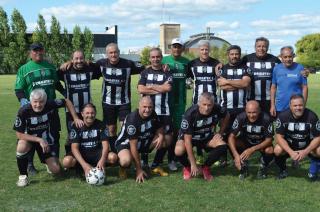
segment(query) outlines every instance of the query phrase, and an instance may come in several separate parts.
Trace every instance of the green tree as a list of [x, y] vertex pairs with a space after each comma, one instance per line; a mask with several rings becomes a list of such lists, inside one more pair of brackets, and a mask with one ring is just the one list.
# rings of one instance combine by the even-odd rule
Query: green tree
[[26, 62], [27, 58], [27, 48], [26, 29], [26, 25], [25, 21], [20, 13], [17, 9], [14, 9], [12, 14], [11, 17], [11, 21], [12, 39], [7, 47], [4, 48], [4, 63], [9, 65], [9, 69], [5, 72], [9, 73], [13, 73], [16, 72], [19, 67]]
[[93, 54], [94, 42], [94, 38], [89, 28], [85, 27], [83, 34], [84, 46], [84, 55], [86, 59], [87, 60], [91, 60], [93, 59], [92, 54]]
[[62, 40], [60, 32], [61, 31], [60, 24], [54, 15], [53, 17], [52, 15], [50, 31], [51, 32], [50, 35], [49, 48], [48, 50], [51, 61], [54, 65], [59, 66], [63, 61], [63, 57], [61, 53], [62, 49], [62, 44], [61, 46]]
[[228, 44], [222, 44], [224, 45], [220, 48], [219, 48], [217, 60], [218, 59], [221, 63], [226, 64], [228, 62], [227, 51], [227, 50], [229, 46]]
[[33, 33], [32, 38], [32, 42], [38, 42], [44, 45], [45, 48], [48, 48], [49, 46], [49, 37], [47, 31], [46, 25], [44, 17], [40, 14], [38, 16], [37, 26], [34, 32]]
[[81, 41], [83, 40], [81, 30], [79, 26], [77, 25], [76, 25], [73, 30], [72, 45], [73, 51], [80, 50], [78, 49], [83, 49], [82, 46], [83, 42]]
[[196, 58], [197, 56], [195, 53], [191, 52], [185, 52], [184, 51], [183, 56], [189, 59], [190, 60], [192, 60]]
[[150, 65], [149, 56], [149, 52], [150, 54], [151, 47], [147, 46], [143, 48], [140, 55], [141, 59], [141, 64], [145, 66], [148, 65]]
[[212, 46], [210, 49], [210, 54], [209, 52], [210, 57], [217, 59], [219, 58], [219, 48], [216, 46]]
[[69, 36], [68, 32], [66, 28], [64, 28], [62, 38], [62, 44], [61, 42], [62, 48], [62, 53], [63, 61], [66, 61], [70, 59], [72, 52], [71, 43], [70, 34]]
[[311, 67], [320, 68], [320, 33], [316, 33], [314, 34], [310, 34], [303, 37], [298, 41], [297, 41], [296, 45], [297, 61], [302, 64], [306, 67]]
[[10, 41], [10, 27], [8, 21], [7, 15], [5, 11], [4, 11], [2, 7], [0, 7], [0, 73], [2, 73], [6, 72], [9, 68], [10, 67], [8, 63], [5, 63], [4, 58], [4, 49], [7, 48], [8, 48]]

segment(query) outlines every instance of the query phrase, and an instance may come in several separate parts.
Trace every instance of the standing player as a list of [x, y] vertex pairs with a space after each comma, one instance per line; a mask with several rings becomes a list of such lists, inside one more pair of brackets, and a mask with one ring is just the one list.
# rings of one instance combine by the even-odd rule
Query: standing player
[[[163, 127], [165, 135], [164, 139], [168, 145], [172, 142], [172, 121], [168, 101], [169, 92], [171, 91], [172, 83], [172, 76], [170, 72], [164, 72], [161, 62], [162, 58], [162, 51], [158, 48], [151, 48], [150, 53], [149, 59], [152, 66], [145, 70], [141, 73], [141, 77], [138, 84], [138, 92], [144, 96], [149, 95], [151, 98], [157, 114], [159, 118], [160, 122]], [[157, 150], [154, 160], [151, 167], [153, 173], [157, 173], [163, 176], [169, 175], [159, 166], [162, 161], [165, 154], [166, 149], [162, 148]], [[148, 159], [144, 162], [148, 163]]]
[[[220, 75], [217, 81], [221, 91], [220, 94], [221, 104], [220, 102], [221, 107], [226, 108], [230, 115], [230, 123], [233, 123], [234, 120], [239, 113], [243, 112], [246, 104], [247, 98], [247, 88], [250, 84], [251, 81], [250, 76], [250, 70], [245, 64], [241, 64], [241, 58], [240, 60], [241, 52], [241, 48], [236, 45], [232, 45], [227, 49], [228, 59], [228, 64], [224, 65], [220, 71]], [[222, 165], [226, 165], [227, 155], [221, 160]], [[225, 139], [227, 139], [229, 134], [231, 130], [231, 126], [228, 126], [227, 132]]]
[[[278, 114], [278, 117], [276, 121], [276, 139], [277, 143], [274, 149], [275, 157], [275, 163], [279, 166], [280, 170], [278, 177], [278, 179], [286, 178], [288, 174], [286, 168], [286, 161], [289, 156], [293, 161], [300, 161], [304, 159], [308, 154], [311, 159], [311, 163], [319, 162], [320, 158], [320, 122], [316, 114], [312, 111], [306, 108], [304, 98], [301, 94], [299, 95], [292, 95], [290, 99], [290, 108], [282, 113]], [[309, 175], [310, 179], [312, 180], [316, 179], [316, 173], [312, 172], [314, 171], [311, 167]]]
[[270, 114], [275, 117], [279, 113], [288, 109], [289, 107], [289, 103], [290, 97], [294, 94], [299, 94], [303, 95], [305, 103], [307, 102], [308, 92], [307, 79], [300, 73], [305, 69], [302, 65], [294, 62], [293, 60], [295, 55], [292, 46], [283, 46], [280, 51], [281, 55], [282, 63], [275, 66], [274, 71], [272, 78], [271, 95], [271, 103]]
[[247, 55], [242, 58], [243, 63], [249, 67], [252, 72], [251, 85], [250, 90], [250, 94], [248, 99], [255, 100], [259, 102], [261, 110], [265, 112], [270, 113], [270, 91], [274, 66], [282, 62], [276, 56], [267, 53], [269, 48], [269, 39], [262, 37], [260, 37], [255, 40], [255, 53]]
[[197, 104], [199, 98], [202, 93], [207, 92], [212, 93], [216, 100], [216, 79], [215, 68], [220, 62], [217, 60], [209, 56], [210, 50], [210, 45], [209, 41], [205, 40], [201, 40], [198, 42], [199, 50], [199, 58], [197, 58], [191, 61], [188, 65], [188, 69], [187, 78], [191, 77], [194, 81], [194, 86], [192, 102], [193, 104]]
[[239, 177], [242, 181], [248, 174], [248, 161], [251, 155], [256, 151], [260, 151], [261, 155], [260, 161], [261, 161], [257, 177], [260, 179], [263, 179], [267, 177], [267, 168], [269, 164], [273, 158], [273, 148], [272, 144], [273, 130], [273, 126], [271, 118], [266, 112], [262, 112], [257, 101], [252, 100], [247, 102], [245, 112], [240, 113], [236, 118], [233, 123], [232, 127], [232, 131], [229, 136], [228, 141], [229, 146], [234, 158], [236, 168], [241, 171]]
[[105, 122], [108, 128], [110, 135], [109, 139], [110, 145], [113, 146], [116, 139], [117, 129], [117, 121], [118, 117], [121, 125], [125, 118], [131, 111], [131, 75], [138, 74], [143, 70], [143, 67], [137, 67], [132, 61], [124, 59], [119, 57], [120, 51], [117, 44], [111, 43], [106, 46], [107, 59], [102, 59], [96, 62], [101, 68], [101, 73], [103, 78], [102, 91], [102, 102], [104, 122]]
[[[168, 65], [173, 77], [172, 89], [170, 93], [169, 100], [170, 111], [172, 115], [173, 123], [173, 140], [176, 141], [177, 136], [179, 128], [181, 123], [182, 117], [185, 111], [186, 101], [186, 79], [187, 67], [189, 60], [182, 56], [183, 48], [183, 42], [178, 38], [174, 38], [171, 43], [171, 55], [167, 56], [163, 58], [162, 63]], [[177, 170], [176, 164], [174, 160], [174, 154], [175, 142], [172, 142], [168, 150], [168, 155], [169, 169], [173, 171]]]
[[167, 145], [164, 140], [164, 134], [162, 126], [154, 109], [152, 101], [149, 96], [145, 96], [140, 99], [139, 104], [139, 108], [135, 111], [131, 112], [126, 118], [123, 124], [118, 138], [116, 141], [116, 147], [118, 151], [119, 162], [121, 167], [119, 173], [120, 178], [126, 178], [126, 168], [130, 167], [132, 160], [135, 164], [136, 172], [136, 183], [144, 182], [145, 178], [147, 175], [143, 170], [141, 166], [140, 158], [139, 153], [150, 153], [154, 148], [158, 149], [166, 147]]
[[[88, 65], [85, 63], [83, 51], [78, 50], [73, 53], [72, 58], [72, 65], [69, 69], [63, 70], [58, 70], [58, 76], [59, 80], [63, 81], [65, 85], [65, 97], [71, 101], [74, 106], [78, 116], [81, 117], [81, 111], [84, 105], [91, 102], [91, 83], [90, 85], [92, 79], [98, 79], [100, 76], [100, 70], [92, 65]], [[67, 142], [65, 146], [66, 156], [63, 161], [63, 167], [68, 168], [70, 163], [75, 160], [72, 156], [71, 151], [71, 146], [67, 138]], [[71, 126], [73, 121], [70, 112], [66, 109], [66, 124], [68, 132], [70, 134]]]
[[103, 170], [107, 162], [110, 164], [115, 164], [117, 161], [117, 157], [115, 153], [109, 151], [108, 135], [108, 131], [102, 121], [96, 119], [96, 107], [92, 103], [88, 103], [84, 105], [81, 113], [84, 122], [84, 126], [82, 128], [78, 128], [73, 125], [69, 134], [69, 137], [74, 158], [75, 161], [68, 166], [71, 167], [75, 166], [77, 161], [80, 164], [84, 171], [85, 175], [87, 175], [93, 166], [99, 169]]
[[46, 163], [48, 165], [48, 169], [54, 174], [58, 174], [60, 171], [59, 156], [59, 142], [58, 144], [59, 135], [57, 123], [51, 120], [56, 120], [56, 109], [62, 107], [67, 106], [74, 120], [77, 127], [82, 127], [83, 123], [77, 116], [71, 103], [68, 99], [54, 100], [47, 100], [46, 92], [42, 89], [36, 89], [31, 92], [30, 97], [31, 103], [24, 106], [19, 109], [13, 129], [15, 130], [18, 139], [17, 146], [17, 162], [20, 174], [17, 186], [22, 187], [27, 186], [29, 183], [27, 170], [28, 162], [28, 156], [32, 147], [36, 150], [42, 163]]
[[[40, 88], [44, 89], [50, 101], [56, 98], [55, 90], [58, 83], [59, 82], [57, 76], [56, 72], [56, 68], [51, 64], [44, 60], [44, 56], [45, 52], [44, 47], [39, 43], [33, 43], [30, 47], [30, 60], [25, 64], [18, 69], [15, 86], [15, 92], [18, 99], [21, 105], [22, 106], [28, 103], [31, 92], [36, 88]], [[33, 156], [35, 151], [33, 148], [29, 156], [28, 172], [31, 174], [35, 174], [37, 171], [33, 164]], [[59, 116], [56, 110], [56, 116], [54, 116], [57, 128], [58, 128], [60, 132], [60, 121]], [[61, 93], [63, 90], [62, 86], [57, 88]], [[56, 142], [59, 144], [59, 135]]]
[[[193, 146], [197, 146], [209, 152], [207, 159], [202, 167], [203, 178], [208, 181], [212, 180], [213, 178], [210, 172], [210, 166], [220, 158], [226, 151], [227, 147], [222, 136], [228, 124], [229, 115], [225, 109], [214, 103], [214, 97], [211, 93], [205, 92], [200, 97], [197, 105], [191, 106], [185, 113], [181, 124], [181, 128], [179, 134], [179, 139], [177, 142], [175, 149], [175, 153], [180, 160], [180, 163], [184, 166], [183, 175], [184, 180], [189, 180], [192, 176], [196, 176], [200, 171], [196, 163], [192, 148]], [[218, 123], [220, 121], [220, 128], [218, 133], [214, 134], [213, 131]]]

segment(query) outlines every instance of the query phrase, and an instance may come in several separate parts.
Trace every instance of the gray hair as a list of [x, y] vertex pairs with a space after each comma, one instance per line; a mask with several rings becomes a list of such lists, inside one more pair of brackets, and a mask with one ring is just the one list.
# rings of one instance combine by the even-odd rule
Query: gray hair
[[210, 42], [207, 40], [199, 40], [198, 43], [198, 47], [204, 46], [208, 46], [210, 49]]
[[150, 49], [149, 54], [154, 51], [156, 51], [160, 53], [161, 57], [164, 56], [162, 54], [162, 50], [158, 47], [154, 47]]
[[32, 101], [34, 99], [40, 99], [44, 101], [47, 101], [47, 95], [44, 89], [40, 88], [33, 90], [30, 95], [30, 101]]
[[284, 46], [280, 49], [280, 53], [282, 56], [282, 52], [286, 49], [290, 50], [292, 55], [294, 56], [295, 55], [294, 50], [295, 49], [291, 46]]
[[256, 47], [257, 42], [261, 41], [266, 42], [267, 48], [268, 50], [269, 46], [269, 40], [267, 38], [263, 37], [258, 37], [257, 39], [256, 37], [255, 44]]
[[107, 53], [110, 47], [115, 47], [117, 50], [119, 54], [120, 51], [117, 44], [115, 43], [109, 43], [106, 47], [106, 49]]
[[201, 99], [206, 99], [212, 102], [213, 104], [214, 102], [214, 98], [215, 98], [213, 94], [209, 92], [205, 92], [201, 94], [199, 98], [198, 104], [203, 100]]

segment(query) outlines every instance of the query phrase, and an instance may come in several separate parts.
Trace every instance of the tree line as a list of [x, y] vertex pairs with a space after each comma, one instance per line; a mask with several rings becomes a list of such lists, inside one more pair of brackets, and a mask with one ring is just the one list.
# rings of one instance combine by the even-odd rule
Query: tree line
[[62, 63], [70, 59], [72, 52], [76, 50], [83, 49], [86, 59], [91, 60], [94, 46], [93, 34], [91, 32], [89, 28], [85, 27], [82, 33], [80, 26], [76, 25], [73, 29], [73, 32], [71, 36], [65, 27], [61, 31], [61, 25], [55, 16], [51, 16], [51, 24], [49, 32], [44, 18], [40, 13], [38, 16], [37, 25], [31, 36], [28, 36], [26, 23], [23, 17], [17, 9], [14, 9], [11, 15], [10, 23], [7, 14], [1, 6], [0, 9], [0, 73], [5, 73], [7, 74], [16, 73], [19, 67], [28, 61], [28, 55], [29, 45], [35, 42], [39, 42], [43, 44], [46, 51], [46, 59], [58, 67]]

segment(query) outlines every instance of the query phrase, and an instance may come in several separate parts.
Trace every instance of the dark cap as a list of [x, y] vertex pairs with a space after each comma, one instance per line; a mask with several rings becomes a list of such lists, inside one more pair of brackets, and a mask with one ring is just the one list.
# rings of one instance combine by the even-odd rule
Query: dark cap
[[40, 50], [44, 49], [43, 45], [40, 43], [34, 43], [30, 45], [30, 50]]

